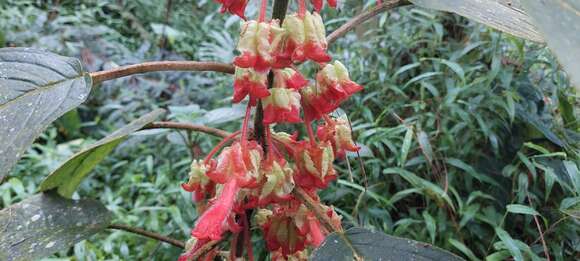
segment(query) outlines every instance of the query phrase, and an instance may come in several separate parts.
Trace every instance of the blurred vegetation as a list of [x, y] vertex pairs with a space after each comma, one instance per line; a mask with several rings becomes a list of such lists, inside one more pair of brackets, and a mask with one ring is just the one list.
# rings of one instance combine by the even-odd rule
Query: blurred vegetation
[[[504, 260], [513, 257], [535, 260], [545, 259], [540, 230], [553, 260], [572, 260], [580, 258], [580, 163], [578, 110], [579, 98], [556, 60], [545, 47], [501, 33], [458, 16], [406, 6], [382, 15], [333, 44], [330, 53], [349, 67], [353, 79], [366, 87], [364, 91], [342, 107], [352, 121], [357, 139], [363, 148], [359, 160], [352, 154], [349, 163], [338, 162], [341, 178], [322, 194], [323, 199], [337, 208], [345, 224], [372, 227], [394, 235], [431, 243], [459, 254], [469, 260]], [[80, 57], [90, 71], [153, 60], [200, 60], [231, 61], [238, 30], [238, 18], [220, 15], [218, 5], [211, 1], [155, 0], [118, 1], [56, 1], [0, 0], [0, 46], [42, 47], [65, 55]], [[232, 81], [229, 76], [211, 73], [172, 72], [129, 77], [108, 82], [94, 89], [88, 102], [62, 118], [46, 131], [0, 188], [0, 207], [5, 207], [33, 194], [42, 179], [70, 155], [128, 122], [157, 107], [169, 108], [169, 120], [199, 123], [230, 130], [239, 127], [243, 109], [230, 103]], [[149, 130], [134, 135], [111, 154], [81, 186], [75, 196], [100, 199], [116, 216], [115, 222], [143, 228], [186, 241], [197, 216], [188, 195], [180, 189], [180, 183], [185, 180], [192, 157], [201, 157], [218, 139], [196, 133]], [[128, 233], [110, 230], [54, 256], [68, 260], [173, 260], [180, 254], [179, 249]], [[350, 1], [338, 11], [325, 10], [323, 14], [329, 32], [375, 1]], [[256, 237], [256, 250], [260, 258], [266, 258]], [[255, 6], [250, 6], [249, 16], [255, 15]]]

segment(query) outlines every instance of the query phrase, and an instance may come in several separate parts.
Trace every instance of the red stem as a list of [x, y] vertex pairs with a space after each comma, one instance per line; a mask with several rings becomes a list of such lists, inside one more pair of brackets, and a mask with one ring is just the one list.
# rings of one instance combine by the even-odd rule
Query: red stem
[[266, 14], [267, 7], [268, 3], [268, 0], [262, 0], [261, 5], [260, 11], [259, 18], [258, 22], [264, 22]]
[[246, 153], [248, 129], [249, 121], [251, 114], [251, 103], [248, 103], [246, 110], [245, 116], [242, 127], [242, 134], [241, 138], [242, 146], [242, 152]]
[[309, 118], [311, 117], [305, 116], [305, 123], [307, 130], [308, 135], [310, 140], [310, 144], [313, 146], [316, 146], [317, 144], [315, 138], [314, 132], [312, 126], [312, 119]]
[[204, 160], [204, 164], [208, 164], [211, 159], [225, 144], [233, 139], [238, 135], [240, 134], [240, 131], [239, 130], [235, 132], [226, 137], [219, 143], [214, 147], [206, 157]]
[[238, 234], [233, 234], [230, 248], [230, 260], [236, 260], [237, 244], [238, 238]]
[[298, 14], [300, 17], [304, 17], [306, 12], [306, 5], [305, 0], [299, 0], [298, 3], [299, 3]]

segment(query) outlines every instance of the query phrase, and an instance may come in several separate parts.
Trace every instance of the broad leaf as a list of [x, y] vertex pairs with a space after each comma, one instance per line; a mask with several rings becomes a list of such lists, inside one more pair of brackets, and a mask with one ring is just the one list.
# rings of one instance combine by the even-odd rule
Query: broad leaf
[[580, 0], [547, 0], [539, 1], [521, 1], [526, 11], [532, 18], [538, 28], [544, 35], [548, 45], [558, 58], [568, 73], [577, 90], [580, 90], [580, 63], [577, 61], [580, 56]]
[[166, 111], [162, 109], [158, 109], [143, 116], [109, 135], [74, 155], [49, 175], [42, 183], [40, 187], [40, 191], [46, 191], [52, 189], [57, 188], [60, 195], [70, 198], [80, 183], [98, 163], [104, 159], [113, 149], [129, 135], [141, 129], [147, 124], [152, 122]]
[[337, 233], [333, 233], [328, 236], [319, 248], [314, 251], [310, 260], [317, 261], [336, 260], [334, 261], [346, 260], [350, 261], [354, 259], [355, 254], [365, 260], [390, 260], [395, 261], [402, 260], [444, 260], [451, 261], [463, 259], [451, 253], [428, 244], [407, 239], [390, 236], [380, 232], [375, 232], [361, 228], [351, 228], [342, 235]]
[[65, 250], [77, 243], [104, 229], [110, 224], [111, 214], [100, 202], [93, 200], [82, 200], [76, 201], [63, 198], [55, 193], [41, 193], [0, 211], [0, 260], [36, 260], [50, 255], [58, 251]]
[[85, 72], [79, 60], [73, 58], [65, 57], [45, 51], [22, 48], [0, 48], [0, 179], [9, 172], [11, 168], [46, 127], [60, 116], [84, 102], [90, 91], [92, 83], [89, 74]]
[[409, 0], [415, 4], [427, 8], [445, 11], [452, 12], [476, 21], [491, 27], [511, 34], [515, 36], [538, 42], [545, 42], [542, 36], [535, 27], [530, 18], [521, 8], [519, 3], [513, 4], [510, 2], [520, 2], [518, 1], [486, 0]]

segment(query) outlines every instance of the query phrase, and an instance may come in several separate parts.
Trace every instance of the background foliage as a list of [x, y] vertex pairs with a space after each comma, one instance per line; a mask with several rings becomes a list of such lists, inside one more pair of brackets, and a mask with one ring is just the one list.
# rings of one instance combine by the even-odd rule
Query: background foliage
[[[359, 225], [434, 244], [473, 260], [483, 259], [502, 260], [511, 257], [538, 260], [544, 257], [538, 226], [544, 234], [550, 256], [558, 261], [580, 258], [580, 199], [578, 97], [558, 63], [545, 47], [504, 34], [457, 16], [407, 6], [382, 15], [336, 42], [329, 51], [350, 68], [352, 78], [367, 88], [343, 107], [351, 119], [359, 142], [363, 147], [361, 158], [366, 176], [355, 156], [349, 164], [339, 163], [340, 179], [323, 194], [323, 199], [336, 207], [346, 224]], [[0, 1], [0, 46], [21, 46], [40, 47], [65, 55], [80, 57], [90, 71], [149, 60], [200, 60], [231, 61], [238, 29], [238, 19], [219, 14], [217, 5], [210, 1]], [[230, 104], [231, 78], [220, 74], [175, 72], [130, 77], [108, 82], [95, 89], [86, 104], [62, 118], [48, 129], [0, 187], [1, 208], [34, 194], [41, 180], [70, 155], [128, 122], [158, 107], [167, 108], [171, 120], [199, 123], [231, 130], [240, 124], [244, 109]], [[115, 222], [140, 227], [185, 240], [197, 216], [188, 196], [178, 186], [186, 177], [191, 157], [201, 157], [217, 140], [204, 134], [163, 131], [143, 131], [127, 140], [93, 171], [91, 178], [82, 183], [75, 197], [100, 199], [115, 215]], [[172, 260], [180, 253], [179, 249], [123, 232], [111, 231], [96, 236], [54, 257], [78, 260], [110, 259], [115, 260], [147, 259]], [[374, 1], [349, 1], [340, 11], [324, 10], [329, 32]], [[258, 255], [265, 258], [256, 240]]]

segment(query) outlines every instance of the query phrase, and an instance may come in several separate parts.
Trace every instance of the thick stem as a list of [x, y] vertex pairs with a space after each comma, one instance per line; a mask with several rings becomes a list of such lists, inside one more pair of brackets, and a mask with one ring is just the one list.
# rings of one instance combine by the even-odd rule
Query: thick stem
[[179, 122], [154, 122], [145, 126], [143, 129], [174, 129], [194, 131], [201, 132], [215, 136], [225, 138], [232, 134], [220, 129], [209, 127], [203, 125], [199, 125]]
[[156, 62], [147, 62], [139, 64], [124, 66], [109, 70], [90, 73], [94, 86], [104, 81], [110, 80], [136, 74], [161, 71], [208, 71], [221, 72], [230, 74], [234, 74], [234, 65], [214, 62], [181, 61], [160, 61]]
[[126, 225], [120, 224], [112, 224], [107, 228], [112, 229], [122, 230], [124, 231], [133, 233], [141, 235], [150, 238], [154, 239], [171, 244], [172, 245], [181, 248], [185, 248], [185, 243], [175, 239], [171, 238], [152, 232], [144, 230], [139, 228], [131, 227]]

